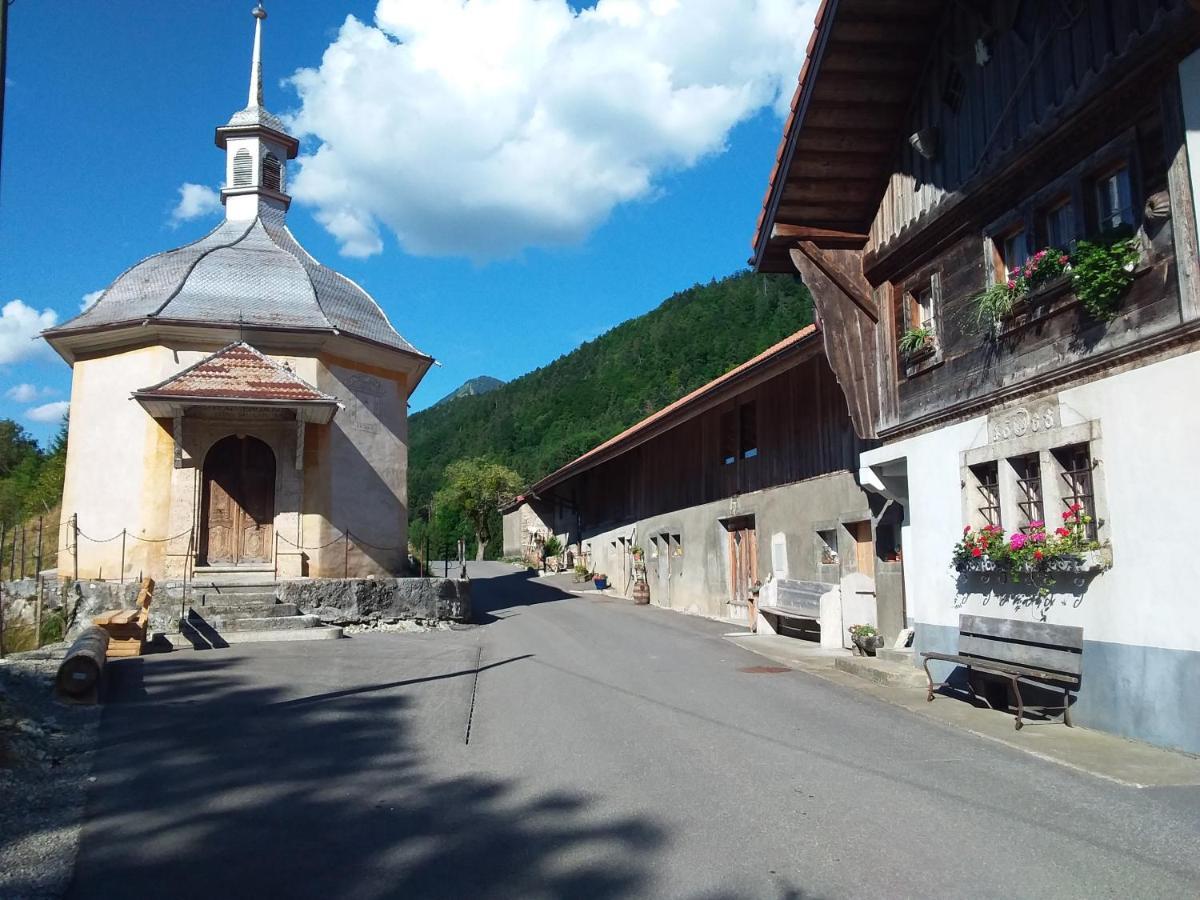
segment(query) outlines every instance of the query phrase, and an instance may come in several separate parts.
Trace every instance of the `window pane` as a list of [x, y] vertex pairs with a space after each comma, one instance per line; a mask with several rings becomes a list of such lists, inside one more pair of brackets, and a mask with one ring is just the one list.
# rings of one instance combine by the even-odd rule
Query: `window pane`
[[1027, 233], [1023, 227], [1019, 230], [1011, 233], [1000, 239], [1000, 249], [1004, 271], [996, 273], [1000, 281], [1006, 279], [1012, 270], [1023, 266], [1029, 257]]
[[756, 404], [752, 402], [743, 405], [740, 409], [740, 442], [742, 457], [746, 459], [753, 458], [758, 455], [757, 423], [756, 418]]
[[1098, 180], [1096, 186], [1098, 220], [1101, 231], [1134, 224], [1134, 215], [1129, 172], [1127, 167], [1123, 167]]
[[737, 449], [737, 421], [735, 411], [730, 410], [721, 416], [720, 427], [720, 455], [723, 466], [736, 463]]
[[991, 462], [970, 467], [977, 483], [976, 487], [975, 508], [981, 519], [986, 524], [998, 527], [1002, 525], [999, 492], [998, 463]]
[[[1043, 530], [1045, 525], [1042, 483], [1039, 456], [1035, 453], [1019, 457], [1011, 461], [1017, 477], [1017, 504], [1021, 520], [1018, 527], [1023, 531]], [[1039, 527], [1031, 528], [1031, 523], [1037, 522]]]
[[1092, 521], [1085, 526], [1085, 533], [1088, 539], [1097, 540], [1097, 526], [1090, 451], [1087, 444], [1077, 444], [1054, 451], [1063, 470], [1061, 476], [1064, 483], [1062, 497], [1064, 512], [1069, 511], [1077, 504], [1081, 507], [1080, 513], [1089, 517]]
[[1058, 249], [1068, 249], [1074, 239], [1074, 218], [1072, 204], [1068, 201], [1048, 210], [1045, 215], [1044, 226], [1047, 246]]

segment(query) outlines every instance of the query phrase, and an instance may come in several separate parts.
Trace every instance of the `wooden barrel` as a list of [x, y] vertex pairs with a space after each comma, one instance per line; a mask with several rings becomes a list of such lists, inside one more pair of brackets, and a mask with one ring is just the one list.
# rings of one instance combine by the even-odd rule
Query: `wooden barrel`
[[648, 582], [640, 580], [634, 582], [632, 590], [632, 597], [637, 604], [646, 605], [650, 603], [650, 591]]
[[58, 670], [56, 678], [56, 686], [61, 693], [74, 697], [80, 697], [96, 689], [104, 669], [109, 641], [109, 635], [100, 627], [92, 626], [81, 633], [72, 645]]

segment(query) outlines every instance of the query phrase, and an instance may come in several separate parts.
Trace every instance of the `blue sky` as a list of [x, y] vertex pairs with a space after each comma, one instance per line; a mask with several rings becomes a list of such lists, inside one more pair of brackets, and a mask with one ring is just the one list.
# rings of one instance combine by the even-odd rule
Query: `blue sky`
[[[288, 216], [292, 229], [314, 256], [354, 278], [374, 295], [403, 336], [440, 361], [413, 397], [413, 410], [434, 402], [466, 379], [484, 374], [510, 379], [556, 358], [620, 322], [649, 310], [674, 291], [742, 268], [781, 128], [777, 103], [755, 100], [731, 114], [724, 107], [690, 130], [711, 129], [704, 142], [692, 147], [679, 133], [644, 137], [667, 145], [663, 153], [626, 162], [619, 175], [649, 173], [649, 186], [572, 196], [570, 186], [562, 190], [563, 203], [592, 203], [586, 216], [530, 213], [503, 199], [489, 229], [521, 238], [490, 259], [486, 231], [458, 253], [442, 232], [423, 234], [422, 197], [404, 180], [382, 175], [383, 204], [364, 199], [353, 209], [379, 236], [382, 252], [346, 256], [347, 235], [332, 233], [317, 220], [336, 202], [315, 183], [312, 202], [296, 202]], [[141, 257], [193, 240], [216, 224], [216, 214], [174, 224], [170, 216], [184, 181], [219, 187], [224, 159], [213, 143], [213, 129], [244, 105], [252, 24], [246, 0], [175, 4], [65, 2], [49, 4], [21, 0], [10, 9], [9, 62], [0, 204], [0, 305], [17, 299], [38, 312], [53, 310], [61, 322], [78, 312], [82, 295], [100, 289]], [[349, 148], [328, 111], [339, 99], [318, 67], [349, 13], [370, 24], [376, 3], [275, 0], [265, 32], [266, 105], [275, 112], [302, 115], [305, 154], [327, 142]], [[69, 368], [50, 353], [17, 351], [22, 358], [0, 366], [0, 414], [16, 419], [44, 440], [56, 425], [29, 419], [30, 408], [69, 397]], [[337, 163], [371, 190], [380, 170], [357, 170], [349, 152]], [[464, 198], [454, 198], [455, 172], [451, 167], [439, 189], [452, 209], [479, 185], [463, 185]], [[284, 79], [302, 67], [316, 73], [304, 99]], [[403, 23], [391, 28], [435, 31], [436, 23]], [[610, 119], [625, 114], [619, 102], [606, 111]], [[610, 120], [593, 127], [623, 134]], [[478, 173], [474, 158], [460, 167]]]

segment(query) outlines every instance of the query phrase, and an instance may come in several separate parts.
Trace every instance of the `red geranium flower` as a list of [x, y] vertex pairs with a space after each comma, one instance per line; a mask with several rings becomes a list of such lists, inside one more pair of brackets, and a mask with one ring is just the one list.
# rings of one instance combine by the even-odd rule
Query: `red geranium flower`
[[1036, 550], [1034, 554], [1034, 558], [1039, 561], [1043, 559], [1044, 555], [1041, 550]]
[[1057, 528], [1055, 533], [1061, 537], [1069, 537], [1071, 533], [1069, 529], [1061, 527]]

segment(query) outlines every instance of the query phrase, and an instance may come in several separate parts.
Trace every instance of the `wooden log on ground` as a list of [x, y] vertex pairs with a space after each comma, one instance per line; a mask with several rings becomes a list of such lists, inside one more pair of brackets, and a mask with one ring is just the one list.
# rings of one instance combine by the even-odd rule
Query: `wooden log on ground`
[[93, 626], [84, 630], [74, 642], [59, 667], [56, 678], [56, 688], [62, 694], [76, 699], [95, 693], [104, 669], [109, 645], [109, 635], [101, 628]]

